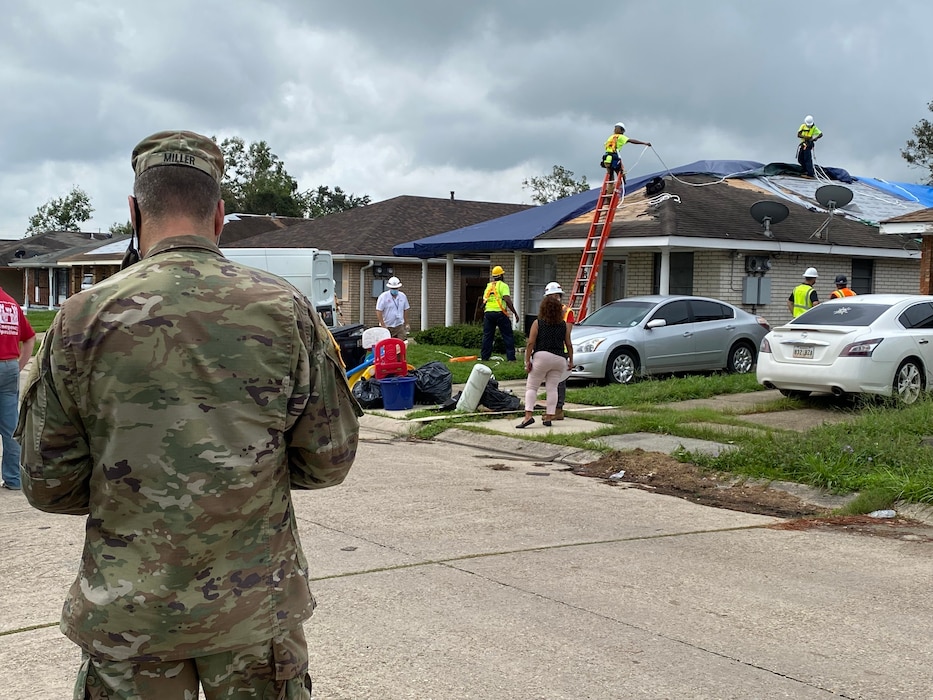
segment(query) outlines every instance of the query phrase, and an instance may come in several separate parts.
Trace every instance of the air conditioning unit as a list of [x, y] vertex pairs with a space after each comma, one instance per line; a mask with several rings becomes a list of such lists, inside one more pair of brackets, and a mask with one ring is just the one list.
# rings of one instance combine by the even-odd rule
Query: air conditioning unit
[[772, 266], [769, 256], [746, 256], [745, 261], [745, 271], [748, 273], [764, 274], [771, 270]]

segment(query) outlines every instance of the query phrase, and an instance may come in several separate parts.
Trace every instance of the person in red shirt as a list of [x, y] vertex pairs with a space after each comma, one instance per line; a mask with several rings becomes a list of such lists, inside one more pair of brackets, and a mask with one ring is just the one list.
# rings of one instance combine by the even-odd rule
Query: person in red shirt
[[31, 357], [35, 342], [35, 333], [18, 303], [0, 287], [0, 439], [2, 439], [2, 487], [9, 490], [21, 490], [20, 469], [20, 446], [12, 437], [18, 418], [19, 388], [19, 374]]

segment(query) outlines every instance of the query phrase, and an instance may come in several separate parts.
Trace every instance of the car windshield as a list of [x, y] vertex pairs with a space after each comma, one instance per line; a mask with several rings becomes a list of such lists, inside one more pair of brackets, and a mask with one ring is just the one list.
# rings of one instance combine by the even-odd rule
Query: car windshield
[[792, 321], [790, 325], [822, 325], [845, 326], [867, 326], [874, 322], [877, 318], [890, 308], [890, 305], [876, 304], [861, 304], [831, 303], [816, 306]]
[[618, 301], [608, 304], [602, 307], [582, 320], [579, 325], [586, 326], [631, 327], [641, 322], [649, 312], [656, 306], [655, 302]]

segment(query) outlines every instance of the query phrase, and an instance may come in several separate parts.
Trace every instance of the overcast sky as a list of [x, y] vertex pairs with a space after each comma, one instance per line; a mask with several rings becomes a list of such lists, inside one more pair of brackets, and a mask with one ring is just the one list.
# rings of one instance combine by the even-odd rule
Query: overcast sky
[[811, 113], [825, 134], [816, 151], [817, 162], [859, 175], [911, 182], [924, 180], [925, 172], [908, 166], [899, 154], [933, 97], [933, 3], [916, 0], [811, 0], [805, 4], [758, 0], [570, 1], [566, 0], [348, 0], [163, 0], [157, 3], [92, 0], [8, 3], [0, 30], [0, 155], [0, 238], [19, 238], [38, 206], [78, 185], [89, 193], [96, 213], [84, 230], [99, 230], [127, 220], [126, 196], [131, 190], [130, 151], [148, 133], [175, 128], [268, 142], [303, 190], [327, 184], [377, 201], [404, 194], [508, 202], [531, 202], [521, 180], [560, 164], [598, 184], [602, 146], [615, 121], [624, 121], [629, 136], [654, 143], [653, 151], [629, 144], [622, 154], [631, 174], [640, 175], [706, 158], [794, 162], [797, 126]]

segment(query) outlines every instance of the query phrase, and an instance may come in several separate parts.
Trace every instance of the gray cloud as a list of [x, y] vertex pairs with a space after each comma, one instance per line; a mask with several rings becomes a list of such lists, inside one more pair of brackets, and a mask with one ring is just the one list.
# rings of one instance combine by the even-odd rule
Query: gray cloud
[[814, 0], [805, 7], [723, 0], [712, 4], [678, 0], [656, 3], [473, 0], [469, 3], [283, 0], [249, 3], [167, 1], [146, 7], [89, 0], [78, 4], [51, 0], [12, 7], [0, 31], [0, 86], [6, 98], [0, 117], [0, 236], [17, 238], [37, 206], [77, 184], [88, 190], [97, 211], [90, 229], [125, 220], [125, 195], [130, 190], [129, 152], [140, 137], [163, 128], [189, 128], [210, 134], [267, 140], [304, 188], [328, 183], [377, 200], [402, 194], [417, 194], [508, 201], [529, 201], [520, 180], [560, 164], [597, 182], [600, 148], [615, 121], [625, 120], [630, 136], [654, 143], [654, 152], [628, 146], [624, 158], [637, 175], [702, 159], [793, 160], [796, 128], [810, 112], [826, 134], [816, 155], [821, 162], [864, 175], [917, 182], [925, 173], [908, 168], [899, 153], [915, 124], [928, 115], [933, 48], [926, 35], [933, 22], [933, 6], [908, 0], [892, 0], [882, 8], [867, 0]]

